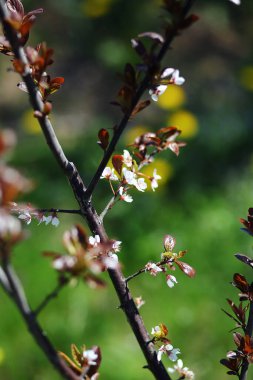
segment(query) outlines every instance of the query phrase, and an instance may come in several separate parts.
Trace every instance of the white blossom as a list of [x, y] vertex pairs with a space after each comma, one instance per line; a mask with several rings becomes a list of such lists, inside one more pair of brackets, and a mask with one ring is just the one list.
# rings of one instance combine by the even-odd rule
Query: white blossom
[[154, 192], [155, 190], [158, 186], [158, 182], [156, 182], [162, 178], [161, 176], [157, 174], [157, 169], [154, 169], [152, 178], [151, 179], [151, 187]]
[[[168, 79], [168, 84], [182, 85], [185, 81], [185, 78], [181, 77], [179, 74], [179, 70], [172, 68], [167, 68], [165, 69], [164, 69], [161, 75], [161, 79]], [[158, 97], [163, 94], [166, 90], [168, 86], [167, 84], [161, 84], [151, 89], [150, 88], [149, 93], [153, 101], [158, 101]]]
[[99, 235], [95, 235], [95, 237], [90, 236], [89, 239], [89, 244], [94, 247], [97, 247], [100, 242], [100, 237]]
[[142, 192], [144, 192], [147, 187], [147, 185], [144, 178], [138, 178], [136, 181], [135, 185], [136, 189]]
[[103, 171], [101, 177], [99, 178], [104, 179], [106, 179], [112, 181], [117, 181], [118, 179], [118, 178], [114, 172], [114, 169], [109, 168], [111, 167], [106, 167]]
[[183, 367], [183, 362], [180, 358], [177, 362], [177, 364], [172, 368], [168, 368], [168, 372], [171, 373], [178, 372], [181, 377], [185, 376], [184, 377], [185, 379], [192, 380], [196, 377], [195, 376], [194, 372], [188, 369], [188, 367]]
[[131, 203], [133, 200], [132, 196], [126, 193], [125, 189], [122, 187], [119, 188], [120, 199], [128, 203]]
[[178, 283], [176, 277], [172, 275], [167, 275], [166, 278], [167, 284], [170, 288], [174, 287], [175, 284]]
[[158, 272], [162, 272], [163, 270], [158, 266], [154, 263], [153, 263], [150, 262], [145, 265], [145, 270], [149, 272], [152, 276], [156, 276]]
[[132, 167], [133, 163], [133, 161], [132, 157], [128, 151], [126, 150], [124, 150], [123, 153], [123, 163], [128, 167]]
[[21, 214], [17, 217], [22, 220], [28, 225], [31, 223], [32, 219], [32, 217], [30, 213], [29, 212], [25, 212]]
[[86, 359], [88, 367], [89, 366], [93, 366], [97, 364], [96, 361], [98, 358], [98, 354], [97, 354], [92, 350], [87, 350], [83, 352], [83, 358]]
[[53, 216], [52, 221], [51, 219], [51, 224], [56, 227], [58, 226], [60, 222], [57, 216]]
[[118, 252], [120, 251], [122, 242], [120, 241], [116, 241], [116, 240], [113, 242], [112, 249], [114, 252]]
[[177, 356], [178, 355], [180, 354], [180, 350], [179, 348], [175, 348], [170, 344], [166, 344], [168, 345], [163, 345], [159, 348], [157, 356], [158, 361], [160, 361], [164, 353], [168, 356], [171, 361], [176, 361], [178, 359]]

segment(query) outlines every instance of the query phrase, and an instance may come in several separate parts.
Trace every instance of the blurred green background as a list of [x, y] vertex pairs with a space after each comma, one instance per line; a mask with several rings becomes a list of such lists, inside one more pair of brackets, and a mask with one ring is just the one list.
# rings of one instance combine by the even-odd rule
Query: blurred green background
[[[120, 257], [125, 275], [131, 274], [150, 260], [157, 261], [161, 257], [163, 236], [168, 233], [177, 238], [176, 249], [188, 249], [187, 261], [198, 270], [196, 278], [191, 280], [178, 270], [176, 274], [179, 284], [172, 289], [168, 288], [163, 275], [153, 278], [146, 274], [132, 281], [130, 286], [134, 296], [142, 296], [146, 303], [140, 310], [148, 330], [161, 322], [167, 325], [173, 345], [181, 349], [183, 362], [196, 373], [196, 379], [227, 379], [226, 369], [218, 363], [234, 347], [230, 331], [235, 325], [220, 309], [226, 307], [226, 297], [237, 301], [237, 292], [229, 283], [234, 272], [244, 273], [250, 279], [253, 273], [232, 256], [238, 251], [252, 256], [252, 239], [240, 231], [239, 217], [246, 217], [248, 207], [252, 206], [253, 172], [252, 137], [253, 59], [253, 2], [245, 0], [239, 8], [226, 0], [196, 2], [195, 12], [200, 15], [200, 21], [176, 39], [164, 62], [164, 66], [176, 67], [186, 79], [184, 87], [170, 87], [161, 99], [131, 121], [117, 151], [119, 154], [141, 131], [154, 130], [169, 125], [177, 125], [182, 131], [182, 139], [188, 142], [178, 158], [169, 151], [162, 154], [157, 162], [158, 173], [165, 179], [156, 192], [133, 193], [133, 204], [120, 203], [107, 216], [105, 224], [110, 236], [123, 242]], [[30, 45], [46, 40], [55, 51], [55, 62], [50, 71], [52, 75], [65, 77], [65, 85], [53, 98], [53, 124], [68, 157], [75, 162], [87, 184], [101, 157], [101, 149], [96, 145], [97, 133], [100, 128], [111, 128], [121, 117], [120, 112], [108, 103], [115, 98], [120, 83], [118, 76], [127, 61], [135, 64], [139, 60], [131, 48], [130, 39], [140, 32], [151, 30], [159, 31], [163, 21], [158, 0], [94, 0], [23, 1], [26, 11], [43, 6], [45, 13], [37, 19], [30, 41]], [[108, 284], [107, 290], [93, 291], [82, 283], [64, 289], [59, 297], [41, 313], [40, 321], [57, 349], [69, 353], [71, 344], [91, 346], [98, 343], [102, 350], [101, 379], [141, 380], [153, 378], [143, 367], [145, 362], [122, 312], [118, 308], [117, 298], [105, 273]], [[26, 94], [17, 89], [18, 75], [7, 71], [11, 64], [3, 55], [0, 60], [0, 128], [14, 128], [18, 136], [18, 146], [10, 157], [10, 163], [36, 182], [34, 191], [21, 199], [42, 207], [76, 208], [70, 188], [50, 154], [30, 110]], [[1, 291], [0, 300], [0, 378], [6, 380], [42, 380], [59, 378], [33, 341], [12, 302]], [[77, 222], [83, 223], [76, 217], [62, 215], [60, 227], [38, 226], [35, 221], [27, 229], [29, 237], [14, 250], [13, 261], [26, 289], [31, 306], [35, 307], [56, 284], [57, 276], [41, 253], [47, 250], [64, 252], [61, 241], [63, 232]], [[94, 196], [94, 205], [101, 211], [110, 197], [109, 186], [102, 181]], [[165, 358], [164, 363], [168, 368], [174, 364]]]

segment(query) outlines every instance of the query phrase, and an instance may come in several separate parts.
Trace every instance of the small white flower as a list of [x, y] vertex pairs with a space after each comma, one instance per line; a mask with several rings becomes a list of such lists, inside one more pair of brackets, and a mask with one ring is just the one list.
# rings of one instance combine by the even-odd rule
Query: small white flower
[[139, 309], [145, 304], [145, 302], [142, 298], [142, 296], [138, 296], [140, 297], [135, 297], [134, 300], [135, 304], [138, 310]]
[[118, 179], [118, 178], [114, 172], [114, 169], [109, 168], [111, 167], [106, 167], [103, 171], [103, 172], [100, 178], [102, 179], [106, 179], [112, 181], [117, 181]]
[[185, 78], [179, 76], [179, 70], [175, 70], [173, 74], [172, 75], [171, 79], [172, 83], [180, 86], [181, 85], [185, 82]]
[[153, 101], [158, 101], [158, 97], [163, 94], [166, 90], [168, 86], [166, 85], [161, 85], [157, 86], [155, 89], [151, 89], [150, 88], [149, 93]]
[[[185, 79], [184, 78], [179, 76], [179, 70], [177, 70], [173, 68], [167, 68], [165, 69], [164, 69], [161, 75], [161, 79], [168, 79], [168, 84], [172, 84], [181, 85], [185, 82]], [[167, 84], [161, 84], [152, 89], [149, 90], [149, 94], [150, 94], [153, 101], [158, 101], [158, 97], [163, 94], [166, 90], [168, 86]]]
[[135, 185], [136, 189], [142, 192], [144, 192], [147, 187], [147, 185], [144, 178], [138, 178], [136, 181]]
[[161, 176], [157, 174], [157, 169], [154, 169], [152, 178], [151, 179], [151, 187], [154, 192], [155, 190], [158, 186], [158, 182], [156, 182], [162, 178]]
[[67, 255], [69, 256], [65, 255], [67, 256], [62, 256], [54, 260], [52, 265], [54, 269], [61, 271], [62, 270], [66, 268], [66, 269], [74, 267], [77, 261], [76, 257], [71, 256]]
[[158, 266], [154, 263], [153, 263], [150, 262], [145, 265], [145, 270], [149, 272], [152, 276], [156, 276], [158, 272], [162, 272], [163, 270]]
[[89, 366], [93, 366], [97, 364], [96, 361], [98, 359], [98, 355], [92, 350], [87, 350], [83, 352], [83, 358], [87, 360], [87, 365]]
[[22, 220], [28, 225], [31, 223], [32, 219], [32, 217], [29, 212], [24, 212], [24, 213], [19, 215], [18, 218]]
[[163, 345], [159, 348], [157, 356], [158, 361], [160, 361], [162, 356], [164, 353], [167, 354], [167, 355], [171, 361], [176, 361], [178, 359], [177, 356], [179, 353], [180, 355], [180, 350], [179, 348], [175, 348], [170, 344], [166, 344], [168, 345]]
[[128, 167], [132, 167], [133, 163], [133, 161], [132, 157], [128, 151], [126, 150], [124, 150], [123, 153], [123, 163]]
[[175, 284], [178, 283], [175, 276], [171, 275], [167, 275], [166, 278], [167, 284], [170, 288], [174, 287]]
[[122, 187], [119, 188], [120, 199], [128, 203], [131, 203], [133, 200], [132, 196], [127, 194], [124, 188]]
[[89, 239], [89, 244], [94, 247], [97, 247], [100, 242], [100, 237], [99, 235], [95, 235], [95, 237], [90, 236]]
[[53, 216], [53, 217], [51, 222], [53, 226], [57, 227], [58, 226], [60, 222], [57, 216]]
[[125, 168], [124, 167], [122, 171], [126, 182], [130, 185], [134, 185], [135, 187], [136, 181], [136, 174], [133, 172]]
[[177, 364], [172, 368], [168, 368], [168, 372], [171, 373], [173, 373], [177, 371], [182, 378], [184, 375], [184, 378], [189, 380], [193, 380], [195, 376], [194, 372], [189, 370], [188, 367], [183, 367], [183, 362], [180, 358], [177, 362]]
[[39, 224], [45, 222], [46, 226], [47, 224], [48, 226], [49, 222], [50, 224], [53, 218], [52, 215], [47, 216], [43, 215], [42, 219], [40, 220]]
[[119, 252], [121, 250], [121, 246], [122, 242], [120, 241], [116, 241], [116, 240], [113, 242], [112, 249], [114, 252]]

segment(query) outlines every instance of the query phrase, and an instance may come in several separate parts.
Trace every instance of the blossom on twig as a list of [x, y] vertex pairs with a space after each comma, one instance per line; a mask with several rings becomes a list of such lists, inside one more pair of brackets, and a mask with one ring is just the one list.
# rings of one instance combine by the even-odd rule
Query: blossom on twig
[[169, 84], [171, 84], [182, 85], [185, 81], [185, 79], [179, 75], [179, 70], [172, 68], [165, 68], [160, 76], [160, 80], [158, 82], [159, 84], [150, 89], [149, 92], [153, 101], [158, 101], [158, 97], [163, 94], [166, 90]]
[[192, 380], [196, 377], [195, 376], [194, 372], [188, 369], [188, 367], [183, 367], [183, 362], [180, 358], [176, 363], [173, 368], [168, 368], [168, 372], [171, 373], [173, 373], [178, 372], [178, 373], [181, 377], [182, 378], [190, 380]]
[[162, 357], [163, 354], [166, 354], [169, 358], [171, 361], [175, 361], [178, 359], [177, 355], [179, 355], [181, 353], [179, 348], [174, 348], [173, 345], [169, 344], [165, 344], [167, 345], [163, 345], [159, 348], [157, 356], [158, 361], [160, 361]]

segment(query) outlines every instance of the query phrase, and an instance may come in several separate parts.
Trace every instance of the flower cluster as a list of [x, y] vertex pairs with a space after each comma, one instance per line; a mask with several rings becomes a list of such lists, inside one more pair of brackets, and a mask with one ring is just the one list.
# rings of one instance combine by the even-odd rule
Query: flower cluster
[[57, 215], [56, 211], [52, 211], [49, 215], [45, 215], [49, 213], [33, 208], [30, 204], [24, 205], [20, 205], [16, 203], [12, 202], [10, 205], [10, 210], [18, 214], [18, 218], [23, 221], [28, 225], [30, 224], [33, 219], [38, 221], [40, 226], [40, 224], [45, 223], [45, 225], [49, 225], [50, 224], [56, 227], [58, 226], [60, 222]]
[[[171, 361], [175, 361], [179, 358], [176, 356], [180, 354], [180, 349], [178, 348], [174, 348], [170, 341], [167, 337], [168, 333], [168, 331], [167, 327], [163, 324], [156, 325], [158, 326], [153, 327], [151, 331], [151, 335], [153, 335], [153, 341], [156, 345], [159, 344], [159, 349], [158, 350], [157, 357], [158, 361], [161, 361], [162, 355], [165, 354], [168, 356]], [[163, 344], [161, 346], [160, 343], [161, 343]]]
[[[188, 264], [180, 260], [188, 251], [180, 251], [177, 253], [172, 252], [176, 243], [176, 239], [170, 235], [165, 235], [164, 240], [164, 247], [165, 251], [161, 255], [161, 261], [157, 263], [148, 262], [145, 266], [144, 270], [150, 274], [150, 275], [155, 276], [159, 273], [166, 272], [167, 268], [171, 270], [176, 270], [175, 263], [185, 274], [191, 278], [195, 276], [195, 270]], [[171, 289], [174, 285], [178, 283], [176, 277], [170, 274], [166, 275], [166, 280], [167, 284]]]
[[129, 189], [134, 188], [141, 192], [145, 191], [147, 187], [147, 184], [145, 180], [149, 180], [151, 187], [154, 192], [158, 185], [158, 180], [162, 178], [157, 174], [157, 170], [155, 168], [152, 176], [147, 176], [140, 172], [138, 166], [136, 162], [131, 155], [128, 150], [124, 150], [123, 155], [114, 155], [112, 159], [113, 168], [107, 167], [104, 170], [101, 176], [101, 179], [105, 179], [111, 182], [116, 180], [118, 183], [118, 189], [113, 191], [115, 196], [124, 201], [129, 203], [133, 201], [133, 199], [127, 192]]
[[45, 252], [44, 255], [52, 258], [53, 260], [52, 265], [54, 269], [58, 271], [60, 275], [65, 274], [76, 278], [80, 278], [92, 288], [104, 287], [106, 283], [97, 276], [102, 272], [109, 268], [115, 268], [119, 265], [116, 253], [119, 252], [121, 242], [113, 240], [110, 240], [106, 242], [101, 242], [99, 236], [95, 234], [95, 237], [88, 237], [82, 227], [77, 225], [70, 230], [65, 232], [63, 238], [63, 243], [68, 253], [69, 254], [61, 254], [50, 252]]
[[188, 367], [184, 367], [183, 365], [183, 361], [180, 359], [178, 359], [176, 365], [175, 364], [173, 368], [168, 368], [168, 372], [170, 373], [174, 373], [177, 372], [180, 376], [181, 379], [185, 379], [192, 380], [196, 377], [195, 376], [194, 372], [188, 369]]
[[90, 350], [83, 346], [80, 351], [76, 346], [77, 345], [71, 344], [71, 350], [72, 358], [68, 357], [65, 353], [59, 351], [59, 354], [66, 362], [73, 371], [76, 374], [80, 376], [80, 378], [92, 380], [97, 380], [99, 376], [98, 370], [101, 363], [101, 352], [99, 346], [93, 346]]

